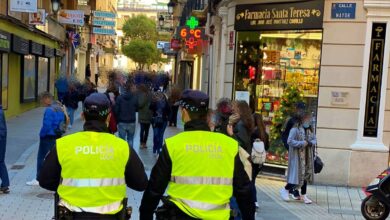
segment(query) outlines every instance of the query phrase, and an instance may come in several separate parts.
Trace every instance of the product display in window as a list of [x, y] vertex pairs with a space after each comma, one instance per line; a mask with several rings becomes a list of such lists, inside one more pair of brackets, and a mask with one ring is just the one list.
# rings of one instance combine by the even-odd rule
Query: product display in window
[[[298, 99], [285, 93], [294, 87], [296, 93], [307, 105], [307, 111], [311, 112], [313, 116], [313, 125], [315, 125], [315, 120], [317, 111], [318, 91], [321, 53], [322, 31], [286, 31], [264, 32], [237, 32], [237, 48], [235, 76], [235, 91], [248, 91], [250, 94], [250, 107], [255, 111], [261, 113], [266, 124], [266, 128], [269, 133], [281, 132], [282, 128], [281, 126], [288, 117], [285, 112], [289, 112], [282, 103], [296, 102]], [[281, 165], [287, 165], [288, 161], [288, 157], [287, 152], [279, 137], [271, 139], [271, 147], [268, 152], [267, 161], [269, 163]], [[284, 112], [281, 116], [277, 110]], [[292, 100], [282, 100], [283, 98]]]

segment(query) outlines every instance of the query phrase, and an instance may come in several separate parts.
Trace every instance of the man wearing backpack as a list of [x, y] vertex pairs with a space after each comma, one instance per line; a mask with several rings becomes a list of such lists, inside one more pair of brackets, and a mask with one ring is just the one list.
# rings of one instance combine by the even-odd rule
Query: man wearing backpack
[[[305, 113], [306, 104], [303, 102], [297, 102], [295, 105], [295, 110], [293, 114], [289, 117], [286, 124], [285, 125], [281, 135], [282, 141], [287, 151], [289, 150], [289, 146], [287, 142], [290, 131], [295, 124], [300, 120]], [[299, 200], [300, 197], [299, 192], [298, 190], [290, 190], [290, 193], [294, 200]]]
[[65, 120], [65, 115], [60, 105], [55, 102], [53, 104], [53, 97], [51, 93], [47, 92], [43, 92], [40, 96], [40, 100], [42, 105], [46, 108], [44, 113], [43, 122], [40, 132], [40, 140], [38, 153], [37, 158], [37, 169], [36, 178], [30, 181], [26, 182], [26, 184], [32, 186], [40, 184], [37, 179], [45, 157], [55, 145], [56, 139], [61, 136], [60, 131], [62, 134], [61, 128], [61, 124], [63, 124]]

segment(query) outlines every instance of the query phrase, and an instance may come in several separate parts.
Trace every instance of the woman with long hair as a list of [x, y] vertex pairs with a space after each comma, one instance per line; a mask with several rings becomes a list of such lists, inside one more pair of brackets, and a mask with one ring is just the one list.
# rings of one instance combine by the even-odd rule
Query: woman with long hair
[[[265, 151], [269, 149], [269, 137], [266, 131], [265, 125], [263, 121], [262, 115], [258, 113], [254, 113], [253, 115], [255, 127], [254, 131], [252, 135], [252, 144], [256, 139], [260, 139], [264, 144]], [[252, 173], [253, 193], [253, 197], [255, 204], [256, 208], [260, 207], [257, 201], [257, 192], [255, 182], [256, 184], [256, 178], [259, 172], [260, 172], [261, 166], [260, 164], [254, 164], [252, 161]]]
[[228, 134], [236, 139], [239, 143], [241, 147], [245, 149], [249, 155], [251, 155], [252, 149], [252, 142], [251, 137], [254, 130], [255, 125], [254, 124], [254, 120], [252, 116], [252, 111], [246, 101], [238, 100], [234, 101], [232, 106], [233, 114], [229, 118], [228, 130]]
[[[251, 177], [251, 165], [249, 161], [250, 156], [252, 151], [252, 147], [251, 136], [254, 130], [254, 121], [252, 115], [252, 111], [246, 101], [237, 100], [232, 102], [232, 114], [229, 118], [227, 129], [227, 133], [231, 136], [238, 141], [240, 147], [239, 152], [240, 158], [249, 177]], [[241, 213], [236, 202], [234, 197], [232, 197], [230, 203], [234, 213], [236, 213], [235, 219], [240, 219]]]

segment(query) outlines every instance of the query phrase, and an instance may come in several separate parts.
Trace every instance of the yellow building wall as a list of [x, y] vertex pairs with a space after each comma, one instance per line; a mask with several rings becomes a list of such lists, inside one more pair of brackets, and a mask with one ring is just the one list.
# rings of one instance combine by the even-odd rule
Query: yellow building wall
[[[35, 102], [27, 103], [21, 103], [20, 99], [21, 73], [21, 55], [13, 53], [9, 53], [8, 58], [8, 108], [4, 111], [6, 118], [13, 117], [39, 106], [39, 103]], [[49, 39], [25, 29], [22, 28], [3, 20], [0, 20], [0, 29], [9, 33], [14, 34], [28, 40], [32, 40], [38, 43], [48, 46], [52, 48], [58, 48], [58, 44], [56, 41]], [[56, 59], [56, 66], [58, 66], [58, 59]], [[58, 69], [56, 67], [56, 73], [58, 73]]]
[[21, 55], [12, 53], [9, 54], [8, 69], [9, 73], [8, 84], [8, 109], [4, 110], [6, 118], [14, 117], [24, 112], [32, 109], [38, 107], [39, 104], [35, 102], [27, 103], [21, 103], [20, 98], [21, 90], [20, 92], [21, 72]]

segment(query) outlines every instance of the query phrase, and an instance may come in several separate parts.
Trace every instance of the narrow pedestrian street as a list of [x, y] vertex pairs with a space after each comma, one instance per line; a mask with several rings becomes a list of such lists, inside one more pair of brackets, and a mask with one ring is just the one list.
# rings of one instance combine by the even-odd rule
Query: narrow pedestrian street
[[[11, 194], [0, 194], [0, 220], [45, 220], [51, 219], [54, 213], [54, 206], [53, 193], [45, 190], [37, 186], [28, 186], [24, 183], [34, 178], [36, 170], [36, 158], [38, 146], [38, 132], [41, 125], [41, 119], [43, 112], [43, 108], [38, 108], [23, 114], [18, 117], [8, 120], [8, 137], [6, 161], [10, 172], [11, 184]], [[287, 219], [291, 220], [298, 219], [363, 219], [360, 213], [360, 203], [364, 196], [360, 188], [337, 187], [329, 186], [309, 186], [308, 191], [308, 195], [313, 199], [314, 203], [310, 205], [306, 205], [302, 202], [283, 202], [279, 196], [279, 189], [284, 186], [285, 182], [261, 176], [257, 180], [258, 197], [260, 202], [260, 208], [256, 215], [256, 219], [272, 220]], [[139, 150], [139, 126], [137, 126], [135, 140], [135, 148], [143, 161], [148, 175], [156, 160], [152, 152], [152, 131], [150, 131], [149, 139], [147, 144], [148, 148], [145, 150]], [[129, 205], [133, 207], [133, 214], [132, 219], [138, 219], [138, 210], [142, 194], [128, 189]], [[68, 132], [70, 133], [82, 130], [82, 123], [79, 109], [73, 128]], [[179, 128], [168, 127], [164, 137], [169, 137], [183, 130]], [[181, 123], [177, 127], [182, 127]]]

